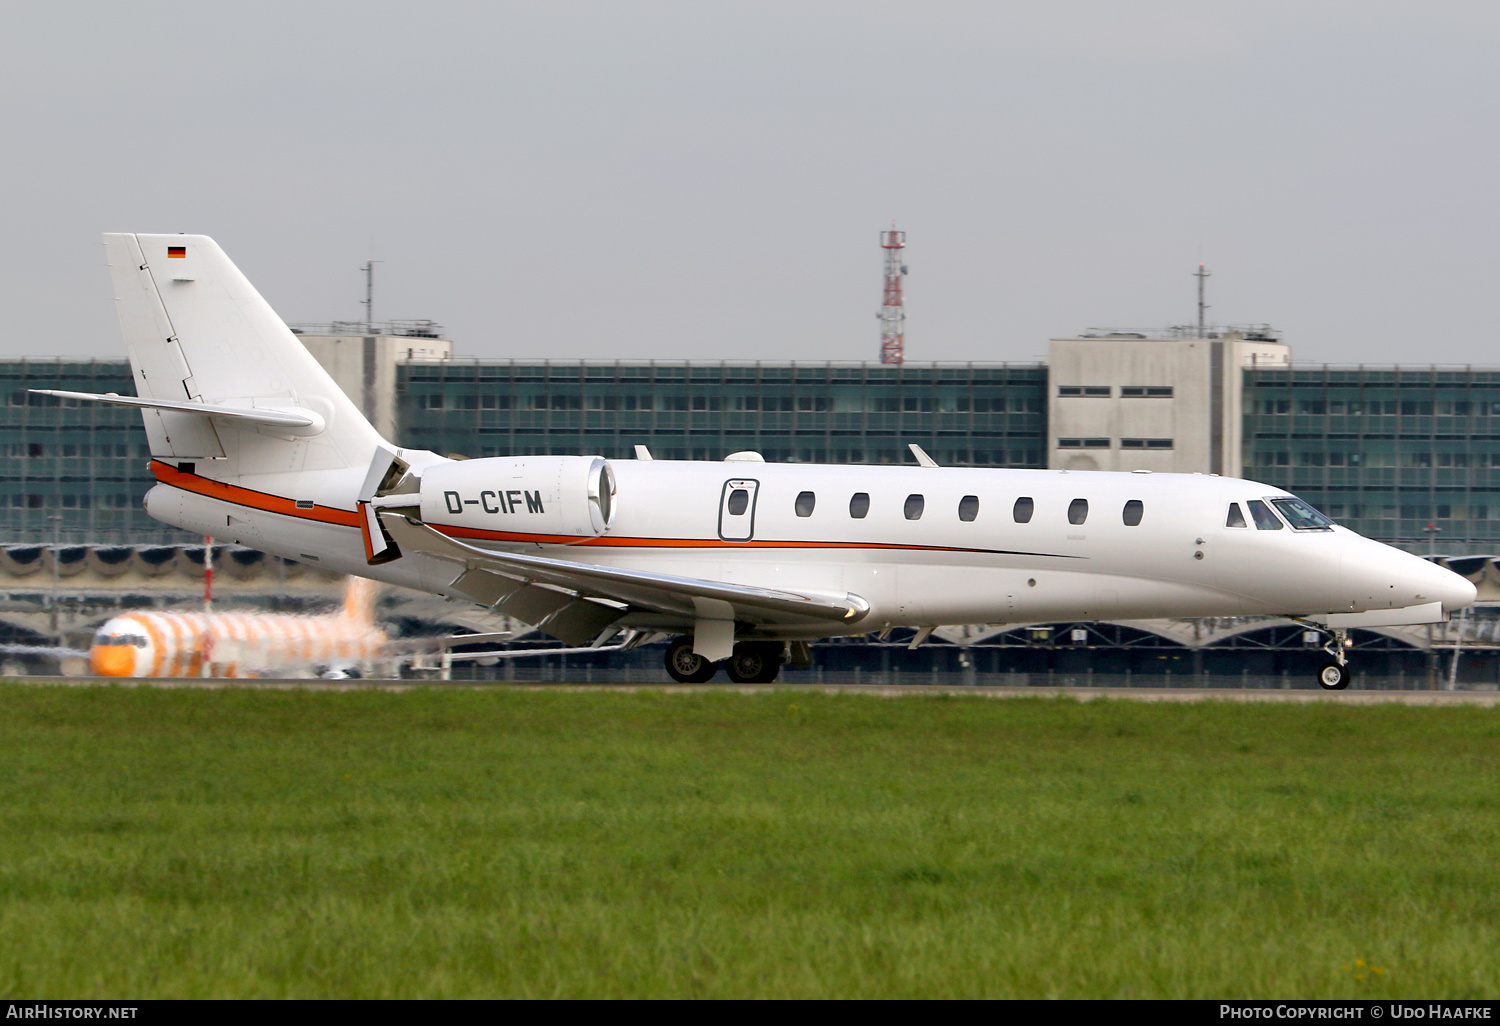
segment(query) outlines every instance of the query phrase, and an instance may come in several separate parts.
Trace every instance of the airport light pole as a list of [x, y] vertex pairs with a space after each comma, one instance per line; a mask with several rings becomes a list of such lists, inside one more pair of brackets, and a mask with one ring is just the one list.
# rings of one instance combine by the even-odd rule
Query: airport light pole
[[[1436, 655], [1432, 647], [1434, 643], [1434, 634], [1433, 625], [1429, 623], [1426, 628], [1428, 651], [1429, 689], [1437, 690], [1438, 685], [1437, 677], [1438, 669]], [[1429, 522], [1422, 531], [1429, 537], [1429, 558], [1436, 556], [1435, 547], [1437, 534], [1442, 530], [1433, 522]]]
[[59, 647], [63, 646], [59, 628], [58, 604], [60, 585], [60, 531], [62, 518], [61, 514], [49, 514], [48, 519], [52, 522], [53, 530], [52, 563], [52, 586], [50, 600], [50, 631]]

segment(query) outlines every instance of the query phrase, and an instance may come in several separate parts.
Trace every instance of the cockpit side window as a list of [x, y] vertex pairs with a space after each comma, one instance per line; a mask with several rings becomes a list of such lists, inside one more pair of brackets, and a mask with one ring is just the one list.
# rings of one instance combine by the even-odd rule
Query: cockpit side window
[[1248, 500], [1246, 504], [1258, 530], [1280, 530], [1284, 527], [1280, 520], [1262, 500]]
[[1229, 503], [1227, 518], [1225, 526], [1231, 528], [1247, 528], [1248, 526], [1240, 507], [1238, 503]]
[[1293, 497], [1271, 499], [1272, 503], [1286, 519], [1293, 529], [1305, 531], [1311, 530], [1328, 531], [1334, 526], [1332, 520], [1301, 499]]

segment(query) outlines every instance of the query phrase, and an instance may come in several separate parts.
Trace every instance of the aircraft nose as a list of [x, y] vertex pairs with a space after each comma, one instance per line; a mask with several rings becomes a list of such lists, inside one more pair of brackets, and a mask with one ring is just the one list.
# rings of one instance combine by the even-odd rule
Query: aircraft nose
[[1477, 589], [1475, 585], [1463, 577], [1433, 562], [1419, 558], [1415, 561], [1421, 565], [1413, 568], [1410, 578], [1419, 601], [1441, 601], [1444, 611], [1452, 611], [1473, 604], [1477, 597]]
[[97, 645], [92, 648], [90, 655], [92, 673], [97, 676], [128, 677], [134, 675], [135, 648], [124, 645]]

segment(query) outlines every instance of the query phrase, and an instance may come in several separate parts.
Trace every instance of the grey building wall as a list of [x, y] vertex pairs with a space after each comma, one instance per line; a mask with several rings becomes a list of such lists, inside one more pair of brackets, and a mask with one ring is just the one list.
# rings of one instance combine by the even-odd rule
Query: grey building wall
[[1104, 333], [1050, 341], [1049, 466], [1073, 470], [1149, 470], [1158, 472], [1209, 473], [1239, 476], [1242, 421], [1240, 372], [1246, 366], [1285, 366], [1290, 360], [1290, 348], [1261, 331], [1216, 328], [1201, 337], [1190, 331]]

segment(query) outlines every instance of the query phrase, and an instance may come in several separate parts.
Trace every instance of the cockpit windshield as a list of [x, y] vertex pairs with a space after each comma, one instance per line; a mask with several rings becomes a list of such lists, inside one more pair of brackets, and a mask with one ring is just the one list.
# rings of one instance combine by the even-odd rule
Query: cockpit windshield
[[94, 644], [98, 646], [128, 646], [138, 648], [146, 648], [148, 643], [146, 638], [140, 635], [122, 634], [112, 635], [101, 633], [94, 637]]
[[1294, 497], [1276, 498], [1270, 500], [1286, 519], [1294, 530], [1317, 530], [1324, 531], [1331, 530], [1334, 525], [1332, 520], [1301, 499]]

